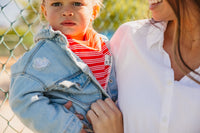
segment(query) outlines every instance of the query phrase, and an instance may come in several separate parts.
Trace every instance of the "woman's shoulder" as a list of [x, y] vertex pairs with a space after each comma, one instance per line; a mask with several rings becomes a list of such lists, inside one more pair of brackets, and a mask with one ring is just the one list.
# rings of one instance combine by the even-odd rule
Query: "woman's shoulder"
[[117, 29], [119, 30], [126, 29], [129, 30], [127, 29], [131, 30], [129, 29], [134, 30], [135, 30], [135, 31], [141, 28], [150, 26], [150, 20], [148, 19], [144, 19], [142, 20], [130, 21], [123, 24]]
[[117, 39], [118, 40], [127, 37], [125, 38], [130, 37], [132, 37], [130, 38], [137, 36], [139, 35], [137, 34], [145, 34], [148, 29], [151, 25], [150, 24], [150, 20], [146, 19], [142, 20], [130, 21], [123, 24], [117, 29], [113, 36], [111, 40], [112, 41]]
[[150, 22], [150, 20], [148, 19], [144, 19], [140, 20], [136, 20], [127, 22], [121, 25], [122, 26], [132, 26], [130, 27], [137, 26], [141, 26], [145, 24], [149, 24]]
[[166, 26], [167, 23], [165, 22], [153, 22], [149, 19], [142, 19], [144, 20], [139, 20], [127, 22], [121, 25], [117, 30], [110, 41], [118, 39], [117, 40], [125, 38], [131, 38], [137, 41], [143, 39], [152, 38], [156, 38], [164, 33]]
[[146, 43], [153, 43], [158, 41], [162, 39], [163, 38], [163, 34], [166, 26], [166, 22], [153, 22], [149, 19], [145, 19], [143, 20], [131, 21], [123, 24], [120, 26], [111, 39], [110, 43], [111, 47], [112, 50], [115, 51], [119, 50], [121, 46], [125, 47], [125, 45], [133, 45], [137, 47], [145, 47], [149, 44]]
[[119, 27], [117, 31], [125, 31], [123, 30], [129, 31], [133, 33], [134, 32], [138, 32], [152, 30], [157, 30], [157, 29], [161, 30], [165, 29], [166, 25], [166, 22], [154, 22], [150, 19], [141, 19], [143, 20], [130, 21], [123, 24]]

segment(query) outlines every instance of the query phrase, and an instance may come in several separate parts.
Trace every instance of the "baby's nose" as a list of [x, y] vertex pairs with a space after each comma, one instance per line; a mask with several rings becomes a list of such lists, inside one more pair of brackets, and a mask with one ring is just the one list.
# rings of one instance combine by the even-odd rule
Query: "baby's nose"
[[73, 16], [75, 14], [73, 12], [68, 10], [69, 11], [65, 11], [61, 14], [64, 16]]

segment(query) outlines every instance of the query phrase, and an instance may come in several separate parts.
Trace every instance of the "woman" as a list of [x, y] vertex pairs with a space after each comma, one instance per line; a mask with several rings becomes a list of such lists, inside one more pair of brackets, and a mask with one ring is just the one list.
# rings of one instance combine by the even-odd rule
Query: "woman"
[[[111, 40], [111, 48], [114, 55], [116, 68], [119, 91], [118, 102], [119, 102], [119, 106], [123, 114], [124, 130], [125, 133], [145, 133], [149, 132], [153, 133], [160, 132], [166, 132], [175, 133], [179, 132], [184, 133], [196, 133], [200, 132], [199, 124], [200, 118], [199, 112], [200, 110], [200, 40], [200, 1], [196, 0], [149, 0], [153, 20], [142, 20], [123, 24], [116, 32]], [[91, 121], [96, 132], [108, 132], [109, 127], [116, 127], [115, 130], [120, 132], [121, 126], [121, 119], [120, 114], [113, 104], [110, 105], [111, 101], [108, 102], [98, 101], [91, 106], [91, 110], [88, 113], [88, 117]], [[114, 117], [116, 113], [118, 117]]]
[[[200, 120], [200, 40], [200, 0], [149, 0], [150, 8], [153, 20], [142, 20], [123, 24], [115, 33], [111, 40], [111, 48], [114, 55], [118, 85], [119, 89], [118, 96], [119, 107], [123, 115], [124, 133], [200, 133], [200, 128], [199, 124]], [[98, 133], [104, 132], [108, 133], [109, 125], [117, 125], [116, 122], [121, 120], [120, 116], [111, 118], [119, 118], [112, 123], [113, 119], [109, 122], [104, 119], [110, 116], [110, 111], [106, 111], [104, 104], [108, 106], [104, 101], [94, 103], [94, 105], [88, 113], [88, 116], [92, 122], [95, 131]], [[115, 126], [117, 131], [120, 131], [122, 126]], [[118, 112], [112, 107], [111, 107], [113, 112]], [[100, 111], [102, 115], [98, 115]], [[106, 124], [107, 128], [103, 128]]]

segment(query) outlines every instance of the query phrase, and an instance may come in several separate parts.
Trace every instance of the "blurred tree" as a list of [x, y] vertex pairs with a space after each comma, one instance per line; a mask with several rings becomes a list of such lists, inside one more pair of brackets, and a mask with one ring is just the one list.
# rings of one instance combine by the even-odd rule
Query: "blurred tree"
[[40, 4], [41, 0], [17, 0], [17, 3], [22, 7], [24, 8], [21, 9], [20, 16], [20, 21], [19, 19], [17, 27], [20, 27], [20, 29], [22, 25], [25, 26], [31, 27], [38, 26], [40, 18]]
[[40, 3], [38, 3], [42, 0], [11, 0], [9, 1], [13, 2], [20, 11], [19, 15], [17, 16], [15, 21], [11, 22], [10, 23], [10, 27], [0, 32], [2, 34], [0, 37], [0, 56], [2, 55], [7, 56], [11, 55], [13, 56], [18, 55], [30, 50], [31, 46], [34, 44], [33, 41], [33, 37], [39, 26], [40, 15], [39, 10]]
[[100, 32], [107, 30], [110, 31], [115, 31], [118, 27], [120, 25], [128, 21], [134, 20], [147, 18], [148, 14], [148, 1], [146, 0], [104, 0], [104, 9], [103, 7], [100, 13], [100, 16], [95, 20], [94, 24], [94, 28]]

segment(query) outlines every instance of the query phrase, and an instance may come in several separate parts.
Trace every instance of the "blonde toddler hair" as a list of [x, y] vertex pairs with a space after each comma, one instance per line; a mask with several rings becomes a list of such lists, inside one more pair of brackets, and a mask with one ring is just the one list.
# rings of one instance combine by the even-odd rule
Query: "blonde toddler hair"
[[[103, 7], [103, 0], [91, 0], [95, 2], [95, 4], [99, 6], [99, 7]], [[42, 5], [44, 5], [45, 1], [46, 0], [42, 0]]]

